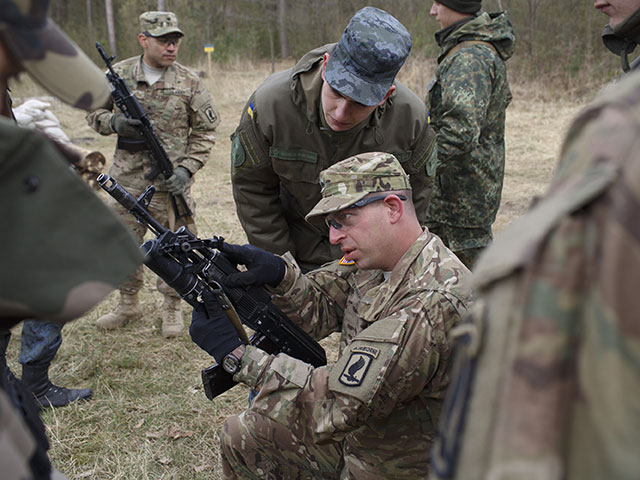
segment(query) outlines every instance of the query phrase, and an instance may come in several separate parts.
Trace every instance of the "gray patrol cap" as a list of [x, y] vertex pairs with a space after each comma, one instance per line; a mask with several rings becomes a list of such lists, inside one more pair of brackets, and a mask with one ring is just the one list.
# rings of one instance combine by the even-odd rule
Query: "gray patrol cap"
[[49, 0], [0, 0], [0, 38], [13, 58], [39, 83], [51, 93], [70, 105], [87, 110], [97, 108], [105, 104], [111, 93], [105, 75], [48, 17]]
[[177, 33], [184, 37], [184, 33], [178, 28], [178, 20], [176, 15], [172, 12], [158, 11], [150, 11], [142, 13], [139, 17], [141, 32], [153, 37], [159, 37], [173, 33]]
[[365, 7], [356, 13], [347, 26], [334, 50], [330, 55], [324, 74], [329, 85], [338, 92], [366, 106], [375, 106], [383, 100], [399, 71], [409, 54], [412, 44], [411, 36], [407, 30], [398, 20], [388, 13], [380, 9], [372, 7]]

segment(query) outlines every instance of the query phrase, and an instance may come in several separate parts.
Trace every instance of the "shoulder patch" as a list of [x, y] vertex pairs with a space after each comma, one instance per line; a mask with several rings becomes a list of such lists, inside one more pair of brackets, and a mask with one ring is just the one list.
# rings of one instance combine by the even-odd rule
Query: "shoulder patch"
[[346, 260], [345, 256], [344, 256], [340, 259], [339, 264], [340, 265], [354, 265], [355, 263], [355, 261], [351, 260], [352, 261]]
[[217, 114], [211, 105], [206, 105], [203, 109], [204, 114], [211, 124], [217, 123], [218, 119], [218, 115]]
[[253, 119], [255, 109], [253, 101], [251, 101], [248, 106], [247, 111], [248, 115]]
[[362, 385], [371, 363], [375, 357], [370, 354], [363, 351], [352, 351], [351, 355], [342, 372], [339, 378], [340, 383], [350, 387], [356, 387]]

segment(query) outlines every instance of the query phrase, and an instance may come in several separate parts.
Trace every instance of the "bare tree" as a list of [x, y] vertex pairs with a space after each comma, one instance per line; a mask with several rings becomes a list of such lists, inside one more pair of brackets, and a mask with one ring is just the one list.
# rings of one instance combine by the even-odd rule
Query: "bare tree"
[[117, 48], [115, 30], [113, 5], [112, 0], [105, 0], [106, 19], [107, 25], [109, 43], [111, 55], [117, 55]]
[[157, 10], [160, 11], [166, 11], [166, 1], [164, 0], [158, 0], [157, 3]]
[[534, 55], [534, 48], [536, 33], [536, 13], [539, 6], [542, 0], [528, 0], [528, 9], [529, 31], [529, 41], [528, 50], [530, 55]]
[[93, 22], [92, 17], [92, 0], [86, 0], [87, 27], [89, 38], [92, 44], [95, 43], [95, 39]]
[[289, 47], [287, 33], [286, 10], [286, 0], [279, 0], [278, 10], [280, 45], [280, 53], [282, 58], [286, 58], [289, 57]]

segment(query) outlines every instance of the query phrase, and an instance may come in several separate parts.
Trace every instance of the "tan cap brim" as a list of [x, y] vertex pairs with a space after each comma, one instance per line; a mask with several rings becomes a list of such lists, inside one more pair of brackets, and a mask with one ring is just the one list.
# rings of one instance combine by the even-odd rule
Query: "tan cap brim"
[[85, 110], [91, 110], [105, 105], [111, 92], [105, 75], [75, 43], [50, 20], [42, 28], [30, 29], [7, 27], [2, 33], [2, 37], [11, 53], [31, 76], [47, 90], [66, 103]]
[[333, 195], [329, 197], [321, 199], [305, 217], [306, 220], [311, 223], [322, 223], [324, 216], [347, 208], [368, 195], [373, 192], [365, 191], [355, 194]]

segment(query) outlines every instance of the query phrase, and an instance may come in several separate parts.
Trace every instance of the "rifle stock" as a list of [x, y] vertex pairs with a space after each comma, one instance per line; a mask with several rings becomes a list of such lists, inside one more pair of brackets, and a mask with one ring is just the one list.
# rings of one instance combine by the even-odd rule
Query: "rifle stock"
[[[97, 180], [100, 186], [157, 236], [153, 239], [145, 241], [140, 247], [145, 256], [145, 264], [160, 277], [194, 308], [201, 305], [201, 295], [205, 288], [217, 295], [222, 293], [235, 309], [242, 323], [254, 331], [249, 343], [271, 354], [284, 353], [317, 367], [326, 365], [326, 355], [321, 346], [294, 323], [271, 302], [270, 295], [261, 287], [227, 287], [224, 280], [228, 275], [238, 272], [237, 268], [219, 248], [224, 240], [221, 236], [202, 240], [183, 226], [175, 232], [167, 229], [146, 210], [156, 189], [150, 185], [137, 199], [109, 175], [101, 174]], [[201, 372], [205, 393], [210, 400], [237, 384], [225, 370], [220, 365], [214, 364]]]

